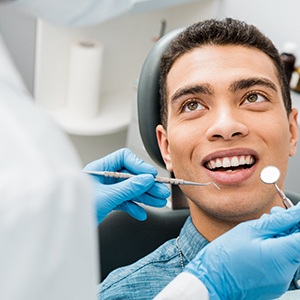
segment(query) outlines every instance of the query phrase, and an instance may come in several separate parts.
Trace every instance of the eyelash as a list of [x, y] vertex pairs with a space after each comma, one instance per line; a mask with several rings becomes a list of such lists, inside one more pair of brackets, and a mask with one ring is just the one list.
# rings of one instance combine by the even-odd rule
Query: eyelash
[[[246, 93], [244, 97], [242, 99], [242, 103], [244, 103], [248, 100], [250, 104], [251, 103], [257, 103], [257, 101], [253, 102], [251, 102], [247, 99], [249, 96], [254, 95], [260, 96], [264, 98], [265, 101], [268, 101], [269, 100], [267, 96], [264, 93], [256, 91], [253, 91]], [[260, 100], [259, 102], [261, 102]]]
[[[190, 103], [197, 103], [197, 104], [202, 106], [204, 105], [200, 103], [200, 101], [194, 98], [190, 99], [189, 99], [185, 101], [184, 101], [180, 108], [180, 111], [183, 111], [181, 112], [185, 111], [185, 110]], [[188, 111], [192, 111], [194, 110], [190, 110]]]
[[[257, 91], [249, 91], [251, 92], [246, 93], [242, 99], [241, 103], [246, 103], [244, 102], [249, 101], [249, 103], [247, 104], [255, 103], [259, 102], [257, 103], [263, 102], [261, 101], [250, 102], [247, 98], [252, 95], [255, 95], [263, 97], [265, 101], [269, 101], [269, 98], [264, 93]], [[201, 106], [204, 107], [205, 107], [198, 99], [194, 98], [190, 99], [189, 99], [183, 102], [180, 108], [180, 111], [183, 112], [184, 112], [187, 107], [190, 103], [196, 103]], [[188, 111], [192, 111], [194, 110], [190, 110]], [[195, 112], [197, 110], [196, 108]]]

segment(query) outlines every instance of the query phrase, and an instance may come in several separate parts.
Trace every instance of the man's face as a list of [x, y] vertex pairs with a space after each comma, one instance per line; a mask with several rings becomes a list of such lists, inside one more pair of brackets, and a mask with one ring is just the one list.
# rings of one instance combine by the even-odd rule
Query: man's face
[[275, 67], [271, 59], [261, 51], [241, 46], [215, 46], [207, 45], [193, 50], [180, 57], [173, 65], [167, 77], [168, 125], [166, 131], [160, 124], [157, 128], [157, 136], [161, 151], [168, 170], [173, 171], [176, 177], [198, 182], [215, 182], [222, 190], [217, 189], [211, 185], [207, 187], [185, 186], [181, 188], [190, 200], [192, 217], [196, 210], [218, 220], [238, 222], [258, 217], [275, 205], [283, 205], [273, 185], [266, 185], [260, 181], [260, 173], [266, 165], [276, 165], [282, 173], [278, 185], [283, 189], [283, 181], [287, 171], [288, 157], [295, 154], [298, 135], [297, 111], [293, 110], [289, 117], [287, 116]]

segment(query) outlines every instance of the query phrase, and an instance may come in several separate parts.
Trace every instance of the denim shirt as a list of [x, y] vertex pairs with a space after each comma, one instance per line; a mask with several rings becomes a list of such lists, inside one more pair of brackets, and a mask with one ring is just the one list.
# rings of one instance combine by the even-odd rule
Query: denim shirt
[[[194, 226], [190, 217], [188, 217], [181, 231], [176, 243], [176, 239], [169, 240], [150, 254], [131, 265], [117, 269], [110, 273], [108, 277], [99, 286], [99, 297], [101, 300], [110, 299], [135, 299], [139, 300], [146, 299], [152, 299], [171, 281], [182, 271], [182, 264], [187, 265], [208, 242], [197, 230]], [[298, 284], [300, 277], [299, 269], [289, 289], [295, 289], [300, 288]], [[180, 251], [182, 255], [182, 262], [180, 256]]]

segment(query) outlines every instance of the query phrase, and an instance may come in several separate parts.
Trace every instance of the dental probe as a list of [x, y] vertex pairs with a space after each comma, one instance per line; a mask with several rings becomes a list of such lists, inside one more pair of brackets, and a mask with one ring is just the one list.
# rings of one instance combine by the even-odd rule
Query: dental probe
[[[161, 177], [155, 177], [155, 181], [158, 182], [175, 185], [187, 185], [202, 186], [206, 186], [211, 184], [215, 186], [216, 188], [220, 190], [219, 186], [218, 186], [213, 182], [204, 183], [200, 183], [188, 181], [186, 181], [182, 179], [173, 178]], [[115, 178], [130, 178], [135, 176], [137, 175], [126, 173], [117, 172], [103, 171], [85, 171], [85, 170], [82, 172], [89, 174]]]
[[277, 167], [273, 166], [266, 166], [261, 172], [260, 177], [262, 181], [266, 184], [274, 184], [275, 187], [280, 196], [281, 196], [283, 203], [287, 209], [288, 208], [294, 206], [294, 205], [292, 202], [284, 193], [278, 186], [276, 183], [280, 177], [280, 171]]

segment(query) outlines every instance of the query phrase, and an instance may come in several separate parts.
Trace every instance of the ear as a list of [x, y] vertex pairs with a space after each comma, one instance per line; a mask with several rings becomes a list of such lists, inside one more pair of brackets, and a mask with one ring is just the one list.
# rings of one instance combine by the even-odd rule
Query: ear
[[157, 139], [161, 154], [165, 163], [166, 167], [166, 168], [169, 172], [173, 172], [172, 162], [171, 161], [171, 157], [169, 149], [169, 144], [167, 135], [167, 131], [165, 129], [162, 125], [158, 125], [156, 128], [156, 135]]
[[296, 108], [293, 108], [289, 116], [289, 120], [290, 138], [290, 150], [289, 154], [290, 156], [294, 156], [296, 153], [296, 148], [298, 140], [298, 112]]

